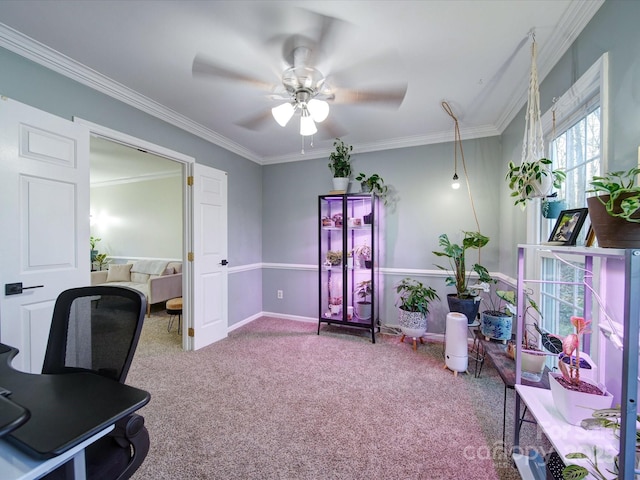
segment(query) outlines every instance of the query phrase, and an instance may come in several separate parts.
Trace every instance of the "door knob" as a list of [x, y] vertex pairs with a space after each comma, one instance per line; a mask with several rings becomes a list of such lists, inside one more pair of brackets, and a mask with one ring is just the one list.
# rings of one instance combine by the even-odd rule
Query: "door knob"
[[223, 259], [220, 263], [220, 265], [224, 266], [228, 265], [228, 261], [225, 259]]

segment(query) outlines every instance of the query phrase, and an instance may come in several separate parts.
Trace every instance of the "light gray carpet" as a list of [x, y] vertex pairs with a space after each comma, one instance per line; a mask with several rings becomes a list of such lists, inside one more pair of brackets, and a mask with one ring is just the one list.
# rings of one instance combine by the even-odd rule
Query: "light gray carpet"
[[[159, 311], [145, 321], [142, 337], [127, 382], [151, 392], [151, 402], [141, 410], [151, 437], [151, 452], [133, 479], [507, 479], [520, 478], [502, 449], [502, 409], [503, 385], [490, 363], [486, 361], [480, 379], [463, 373], [454, 378], [452, 372], [443, 368], [442, 343], [428, 342], [413, 351], [409, 342], [401, 344], [396, 336], [378, 334], [376, 345], [370, 343], [369, 332], [323, 325], [320, 336], [316, 335], [317, 324], [263, 317], [231, 333], [227, 339], [195, 352], [182, 352], [176, 328], [167, 333], [167, 317]], [[524, 425], [524, 443], [540, 444], [535, 427]], [[513, 391], [508, 394], [507, 443], [511, 443]]]

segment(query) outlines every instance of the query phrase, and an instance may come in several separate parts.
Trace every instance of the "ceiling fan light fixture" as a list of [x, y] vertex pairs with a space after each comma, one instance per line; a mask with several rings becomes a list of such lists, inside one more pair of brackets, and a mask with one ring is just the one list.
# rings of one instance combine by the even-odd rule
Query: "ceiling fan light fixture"
[[308, 109], [311, 116], [315, 122], [320, 123], [325, 120], [328, 116], [329, 112], [329, 105], [326, 101], [315, 99], [311, 99], [307, 104]]
[[293, 115], [295, 110], [294, 106], [290, 103], [284, 103], [276, 107], [272, 108], [272, 114], [277, 123], [281, 126], [285, 127]]
[[313, 135], [317, 132], [317, 129], [314, 121], [308, 110], [305, 107], [302, 111], [302, 115], [300, 121], [300, 135], [304, 136], [308, 136]]

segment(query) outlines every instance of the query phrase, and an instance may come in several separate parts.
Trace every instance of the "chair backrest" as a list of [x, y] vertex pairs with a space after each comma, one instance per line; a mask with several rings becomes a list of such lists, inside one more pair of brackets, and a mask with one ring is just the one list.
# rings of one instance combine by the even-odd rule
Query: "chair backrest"
[[56, 300], [44, 361], [42, 373], [66, 373], [72, 371], [92, 371], [124, 383], [136, 349], [143, 323], [146, 309], [146, 300], [143, 294], [138, 291], [126, 287], [98, 285], [70, 289], [62, 292]]

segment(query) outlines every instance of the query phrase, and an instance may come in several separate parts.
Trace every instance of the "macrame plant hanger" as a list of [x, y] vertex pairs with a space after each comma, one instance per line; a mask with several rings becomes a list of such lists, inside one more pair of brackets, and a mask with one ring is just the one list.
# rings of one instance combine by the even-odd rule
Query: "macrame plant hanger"
[[527, 105], [521, 164], [524, 162], [534, 162], [545, 157], [542, 124], [540, 110], [540, 104], [539, 85], [537, 67], [537, 45], [535, 39], [535, 33], [532, 29], [529, 34], [532, 40], [531, 49], [531, 68], [529, 84]]

